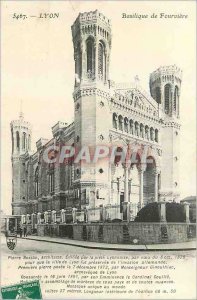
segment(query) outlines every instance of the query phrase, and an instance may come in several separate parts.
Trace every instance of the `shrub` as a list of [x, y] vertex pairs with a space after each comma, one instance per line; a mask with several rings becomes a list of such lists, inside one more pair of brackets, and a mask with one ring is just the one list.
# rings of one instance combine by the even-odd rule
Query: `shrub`
[[[160, 220], [160, 216], [159, 203], [155, 202], [153, 203], [148, 204], [139, 211], [135, 219], [135, 222], [159, 222]], [[184, 209], [183, 205], [182, 205], [178, 203], [172, 203], [166, 202], [166, 218], [167, 222], [177, 222], [177, 223], [181, 222], [185, 222], [185, 216]]]

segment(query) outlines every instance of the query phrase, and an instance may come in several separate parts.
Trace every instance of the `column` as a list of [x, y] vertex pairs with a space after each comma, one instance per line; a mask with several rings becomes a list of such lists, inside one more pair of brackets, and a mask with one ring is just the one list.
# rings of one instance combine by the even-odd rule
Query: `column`
[[87, 73], [86, 66], [86, 58], [87, 60], [86, 55], [85, 46], [85, 42], [81, 41], [81, 80], [84, 80], [86, 77], [86, 71]]
[[170, 114], [172, 117], [174, 110], [174, 106], [173, 108], [174, 100], [174, 92], [172, 89], [171, 93], [171, 97], [169, 106], [170, 110]]
[[27, 213], [27, 218], [26, 223], [29, 224], [31, 222], [30, 217], [29, 213], [28, 215]]
[[129, 191], [128, 201], [130, 204], [131, 200], [131, 189], [132, 183], [132, 179], [129, 179], [128, 183], [129, 187], [128, 189]]
[[84, 220], [87, 224], [88, 222], [88, 211], [87, 206], [84, 210]]
[[142, 169], [139, 170], [140, 176], [140, 188], [139, 203], [139, 208], [141, 209], [143, 206], [143, 180], [144, 182], [143, 178], [144, 170]]
[[104, 220], [104, 208], [102, 204], [100, 206], [100, 221], [103, 222]]
[[48, 223], [48, 212], [44, 212], [44, 223]]
[[64, 223], [65, 223], [65, 210], [63, 208], [61, 211], [61, 222]]
[[117, 181], [117, 202], [119, 205], [120, 201], [120, 179], [118, 176]]
[[158, 172], [156, 169], [154, 173], [155, 177], [155, 194], [154, 197], [155, 195], [154, 201], [157, 202], [158, 202]]
[[39, 211], [37, 214], [37, 223], [40, 224], [41, 222], [41, 213]]
[[15, 218], [15, 231], [17, 234], [17, 218]]
[[143, 125], [142, 130], [142, 138], [146, 137], [145, 136], [145, 129]]
[[189, 203], [185, 202], [184, 203], [185, 218], [185, 222], [187, 223], [190, 223], [189, 214]]
[[124, 200], [123, 205], [123, 221], [127, 221], [128, 219], [128, 202], [125, 202]]
[[112, 193], [112, 189], [111, 174], [111, 164], [109, 160], [108, 168], [109, 168], [108, 172], [108, 176], [109, 188], [108, 203], [109, 205], [111, 203]]
[[98, 77], [98, 43], [96, 39], [94, 46], [95, 58], [95, 78], [97, 81]]
[[32, 227], [34, 227], [34, 218], [35, 214], [33, 212], [31, 215], [31, 219]]
[[124, 177], [125, 175], [124, 182], [124, 202], [128, 202], [128, 167], [126, 164], [124, 167]]
[[76, 213], [77, 209], [75, 208], [72, 209], [73, 223], [76, 223], [77, 222], [76, 217]]
[[178, 90], [177, 104], [177, 116], [179, 119], [179, 102], [180, 94]]
[[56, 221], [56, 211], [54, 209], [52, 212], [52, 223], [55, 223]]
[[160, 222], [166, 222], [166, 202], [160, 202]]
[[15, 153], [17, 149], [17, 144], [16, 137], [16, 133], [13, 129], [12, 135], [13, 133], [13, 146], [12, 144], [13, 149], [13, 153]]

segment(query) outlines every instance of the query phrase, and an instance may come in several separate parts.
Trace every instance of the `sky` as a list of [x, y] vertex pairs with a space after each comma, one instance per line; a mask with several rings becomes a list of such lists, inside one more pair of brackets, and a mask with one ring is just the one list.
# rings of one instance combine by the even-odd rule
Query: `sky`
[[[196, 195], [196, 66], [195, 1], [60, 1], [8, 1], [1, 3], [2, 10], [1, 66], [2, 70], [1, 117], [1, 169], [2, 175], [1, 198], [1, 206], [5, 213], [11, 213], [11, 143], [10, 122], [18, 118], [21, 100], [25, 119], [33, 125], [32, 138], [32, 148], [35, 149], [35, 142], [41, 137], [48, 138], [52, 137], [51, 127], [60, 120], [69, 123], [73, 121], [73, 100], [72, 96], [74, 84], [74, 65], [71, 26], [79, 13], [97, 9], [112, 21], [112, 45], [110, 63], [110, 79], [119, 82], [132, 82], [137, 74], [143, 87], [149, 92], [149, 74], [162, 65], [176, 65], [182, 69], [183, 73], [180, 103], [181, 126], [180, 165], [181, 198], [191, 195]], [[180, 14], [189, 15], [186, 19], [169, 18], [161, 19], [150, 19], [122, 18], [122, 13], [131, 14]], [[38, 17], [40, 13], [59, 13], [59, 18], [47, 19], [31, 18], [32, 14]], [[27, 15], [27, 18], [14, 18], [19, 14]]]

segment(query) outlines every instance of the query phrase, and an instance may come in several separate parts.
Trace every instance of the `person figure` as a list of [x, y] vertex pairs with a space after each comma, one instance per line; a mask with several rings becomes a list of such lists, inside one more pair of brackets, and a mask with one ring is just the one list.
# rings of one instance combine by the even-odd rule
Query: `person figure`
[[20, 238], [22, 238], [22, 231], [23, 233], [22, 228], [21, 226], [19, 230]]
[[27, 229], [28, 228], [24, 227], [24, 237], [28, 236], [27, 235]]

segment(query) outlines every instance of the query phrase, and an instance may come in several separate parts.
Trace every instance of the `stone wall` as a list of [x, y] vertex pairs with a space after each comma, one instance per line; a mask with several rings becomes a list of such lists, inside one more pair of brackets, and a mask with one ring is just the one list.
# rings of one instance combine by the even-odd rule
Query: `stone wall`
[[75, 240], [80, 240], [96, 242], [124, 244], [146, 244], [169, 243], [185, 242], [190, 240], [195, 237], [196, 224], [176, 223], [147, 223], [123, 222], [121, 223], [94, 223], [89, 224], [85, 223], [75, 224], [39, 224], [37, 227], [37, 234], [40, 236], [47, 236], [67, 238], [72, 238]]

